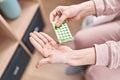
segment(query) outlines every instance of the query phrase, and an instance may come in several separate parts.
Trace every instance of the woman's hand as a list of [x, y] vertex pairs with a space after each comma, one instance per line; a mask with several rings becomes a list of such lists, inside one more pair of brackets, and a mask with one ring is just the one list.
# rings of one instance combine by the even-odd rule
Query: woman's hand
[[34, 33], [30, 33], [30, 41], [33, 45], [41, 54], [44, 58], [38, 62], [37, 66], [35, 67], [39, 68], [39, 66], [44, 64], [51, 63], [67, 63], [68, 58], [68, 54], [71, 53], [72, 53], [73, 50], [70, 48], [66, 46], [61, 45], [59, 44], [55, 41], [49, 36], [46, 34], [42, 32], [38, 33], [39, 32], [32, 32]]
[[59, 6], [54, 9], [50, 14], [50, 22], [52, 23], [54, 20], [56, 22], [56, 26], [60, 26], [63, 22], [65, 20], [71, 21], [72, 20], [78, 20], [82, 17], [89, 15], [95, 15], [96, 13], [96, 11], [95, 6], [93, 1], [92, 0], [90, 1], [86, 1], [88, 2], [81, 3], [77, 5], [65, 6]]
[[60, 26], [63, 22], [64, 20], [68, 20], [76, 18], [77, 20], [79, 18], [78, 14], [79, 12], [79, 8], [78, 7], [80, 6], [76, 5], [73, 5], [69, 6], [59, 6], [54, 9], [50, 14], [50, 22], [52, 23], [54, 20], [56, 22], [56, 26]]
[[36, 66], [38, 69], [41, 65], [51, 63], [49, 64], [57, 63], [61, 63], [68, 64], [72, 66], [86, 65], [95, 64], [95, 52], [94, 48], [90, 48], [78, 50], [73, 50], [70, 48], [66, 46], [61, 45], [59, 44], [55, 41], [49, 36], [46, 34], [42, 32], [38, 33], [39, 32], [32, 32], [34, 33], [30, 33], [30, 41], [33, 45], [41, 54], [44, 58], [39, 61]]

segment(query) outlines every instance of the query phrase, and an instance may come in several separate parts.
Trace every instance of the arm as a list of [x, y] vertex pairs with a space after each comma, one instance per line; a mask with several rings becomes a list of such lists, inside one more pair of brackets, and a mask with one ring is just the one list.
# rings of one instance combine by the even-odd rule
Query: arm
[[59, 6], [54, 9], [50, 14], [50, 20], [51, 24], [53, 20], [54, 21], [56, 22], [56, 26], [60, 26], [63, 22], [65, 20], [71, 21], [72, 20], [78, 20], [82, 17], [89, 15], [96, 15], [96, 11], [95, 6], [93, 1], [87, 1], [76, 5], [64, 6]]
[[74, 66], [87, 65], [94, 65], [96, 62], [95, 58], [96, 60], [95, 55], [95, 48], [94, 47], [83, 49], [78, 50], [74, 50], [73, 53], [67, 55], [69, 56], [67, 63], [68, 64]]
[[120, 41], [117, 42], [113, 41], [109, 41], [103, 44], [101, 44], [99, 45], [95, 44], [95, 47], [83, 49], [77, 50], [74, 51], [73, 54], [72, 53], [69, 57], [69, 59], [67, 63], [70, 65], [76, 66], [83, 65], [96, 65], [109, 67], [110, 69], [119, 67], [120, 65]]
[[120, 12], [120, 0], [91, 0], [95, 3], [97, 14], [97, 16], [104, 15], [108, 15], [113, 14], [117, 12]]
[[119, 42], [109, 41], [110, 42], [105, 42], [107, 43], [99, 45], [95, 45], [96, 51], [96, 65], [108, 66], [110, 68], [117, 68], [120, 64], [120, 40]]
[[46, 64], [51, 63], [49, 64], [57, 63], [61, 63], [68, 64], [73, 66], [86, 65], [91, 65], [96, 64], [94, 65], [108, 66], [110, 68], [117, 68], [120, 64], [120, 41], [118, 42], [110, 41], [100, 45], [97, 45], [96, 43], [95, 47], [89, 48], [78, 50], [73, 50], [70, 48], [66, 46], [61, 45], [56, 43], [51, 37], [44, 33], [40, 32], [40, 33], [35, 32], [30, 34], [30, 40], [33, 45], [40, 53], [44, 58], [39, 61], [37, 65], [37, 67], [38, 69], [40, 65]]
[[51, 37], [46, 34], [42, 32], [38, 33], [39, 32], [32, 32], [34, 33], [30, 33], [30, 41], [33, 45], [40, 53], [44, 58], [40, 60], [36, 66], [38, 69], [41, 65], [50, 63], [51, 64], [60, 63], [58, 64], [62, 63], [67, 64], [74, 66], [84, 65], [88, 65], [95, 64], [95, 50], [93, 46], [93, 48], [89, 48], [80, 50], [73, 50], [70, 48], [66, 46], [62, 45], [59, 44], [54, 41]]

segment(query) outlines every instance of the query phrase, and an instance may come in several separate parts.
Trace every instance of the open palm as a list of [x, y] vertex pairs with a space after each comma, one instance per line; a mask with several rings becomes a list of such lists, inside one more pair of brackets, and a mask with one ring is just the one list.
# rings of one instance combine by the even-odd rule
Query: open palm
[[39, 32], [32, 32], [34, 33], [30, 33], [30, 41], [33, 45], [41, 54], [44, 58], [38, 62], [37, 67], [37, 69], [40, 65], [50, 63], [66, 63], [68, 59], [67, 55], [68, 57], [68, 55], [72, 50], [72, 49], [66, 46], [61, 45], [59, 44], [49, 36], [46, 34], [42, 32], [38, 33]]

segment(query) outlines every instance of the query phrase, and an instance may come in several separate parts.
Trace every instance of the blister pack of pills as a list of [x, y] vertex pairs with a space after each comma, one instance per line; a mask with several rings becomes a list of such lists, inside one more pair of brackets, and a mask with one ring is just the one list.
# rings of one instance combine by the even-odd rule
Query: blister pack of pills
[[68, 26], [66, 22], [63, 22], [61, 26], [60, 27], [56, 27], [55, 22], [52, 22], [52, 25], [56, 35], [59, 43], [62, 43], [67, 42], [73, 40], [73, 38]]

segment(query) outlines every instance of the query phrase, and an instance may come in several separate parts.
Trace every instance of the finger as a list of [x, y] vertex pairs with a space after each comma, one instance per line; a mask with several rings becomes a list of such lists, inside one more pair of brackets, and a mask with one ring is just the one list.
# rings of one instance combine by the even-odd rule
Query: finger
[[48, 35], [42, 32], [39, 33], [41, 34], [49, 41], [47, 42], [51, 42], [53, 44], [57, 44], [55, 40]]
[[42, 46], [40, 47], [44, 47], [45, 44], [44, 43], [40, 38], [37, 37], [39, 36], [34, 35], [36, 34], [30, 33], [30, 36]]
[[50, 18], [50, 22], [51, 24], [54, 20], [56, 16], [56, 10], [53, 10], [50, 14], [49, 20]]
[[56, 16], [54, 22], [55, 20], [55, 23], [58, 21], [59, 17], [60, 16]]
[[41, 65], [48, 64], [50, 59], [51, 58], [45, 58], [41, 60], [36, 64], [36, 68], [38, 69]]
[[41, 53], [43, 57], [48, 57], [50, 55], [48, 54], [47, 54], [45, 50], [44, 51], [44, 47], [43, 49], [40, 44], [31, 37], [30, 38], [29, 37], [30, 41], [37, 50]]
[[42, 40], [44, 44], [48, 43], [48, 40], [46, 39], [47, 38], [37, 32], [33, 32], [38, 38]]
[[50, 24], [51, 23], [55, 20], [56, 16], [60, 16], [59, 17], [62, 15], [63, 7], [61, 6], [56, 7], [50, 14], [50, 18], [49, 16], [50, 20]]
[[39, 52], [43, 53], [43, 49], [41, 45], [35, 40], [31, 37], [29, 39], [30, 41], [33, 45]]
[[64, 21], [67, 17], [64, 15], [62, 15], [58, 20], [56, 24], [56, 26], [60, 26]]

